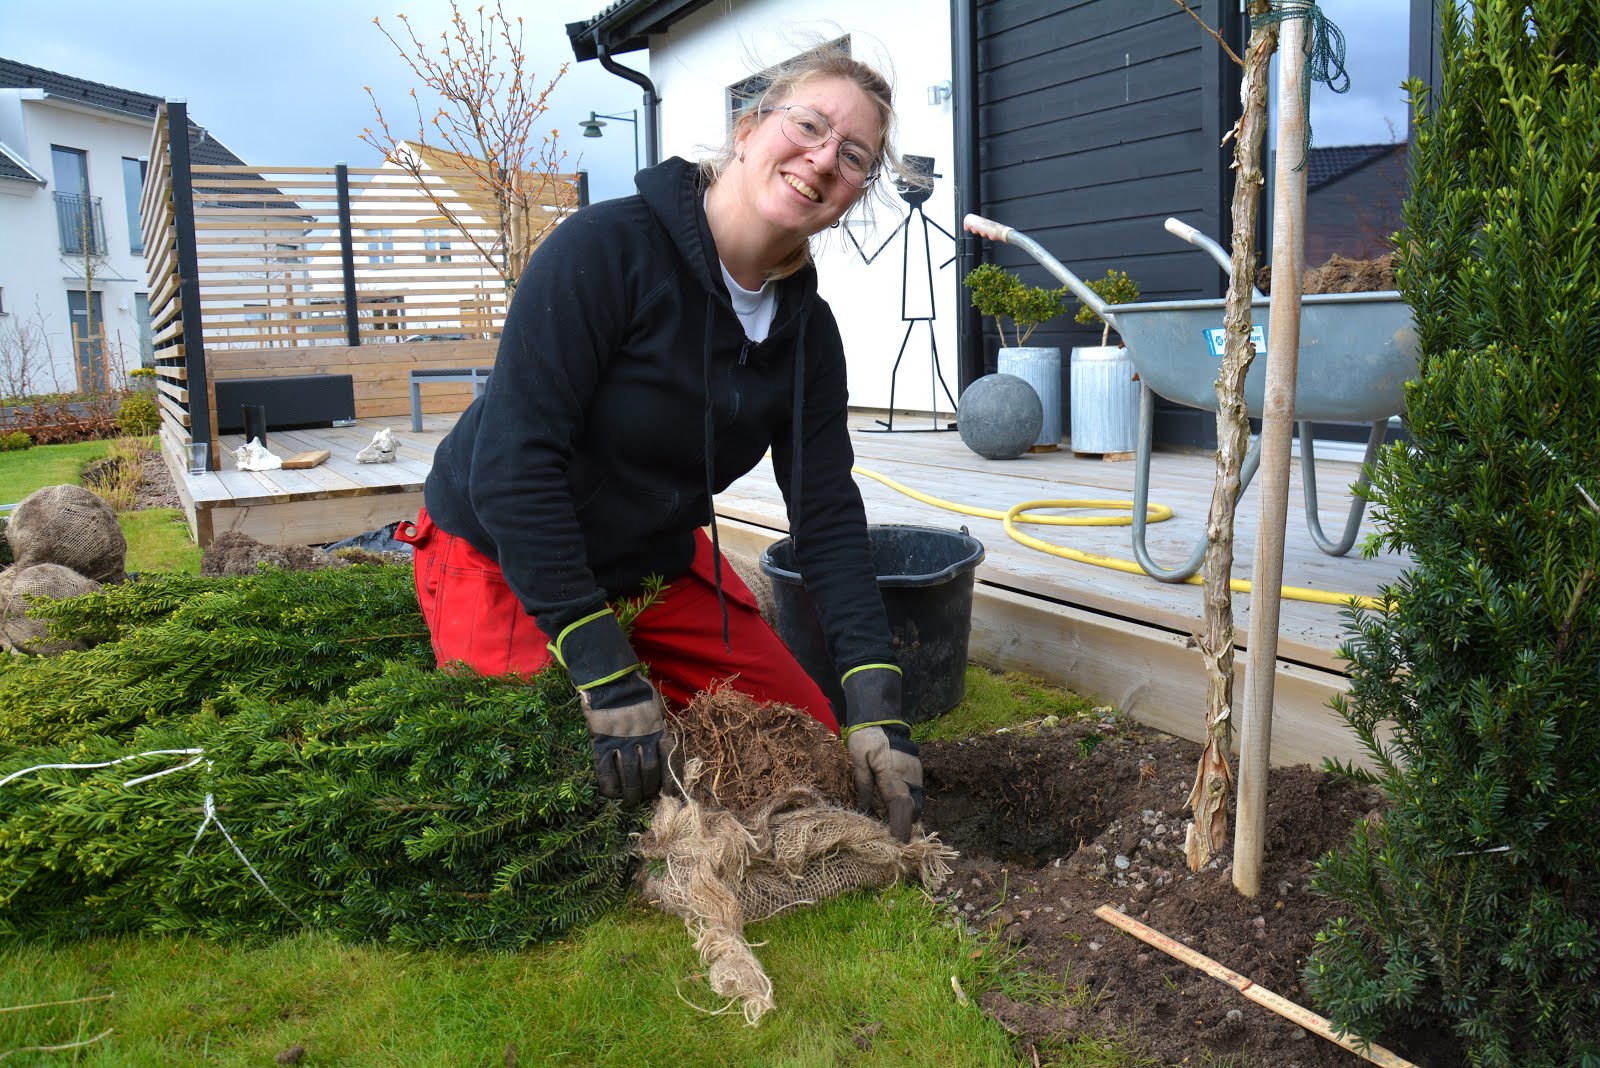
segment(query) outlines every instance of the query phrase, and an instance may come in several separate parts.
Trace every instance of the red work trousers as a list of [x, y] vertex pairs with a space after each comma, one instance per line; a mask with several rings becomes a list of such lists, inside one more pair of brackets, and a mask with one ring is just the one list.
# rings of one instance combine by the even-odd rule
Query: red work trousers
[[[667, 585], [662, 597], [636, 617], [629, 639], [635, 652], [649, 668], [649, 679], [672, 707], [683, 708], [697, 693], [723, 681], [760, 702], [782, 702], [800, 708], [837, 734], [837, 722], [828, 700], [761, 615], [755, 598], [724, 557], [721, 578], [728, 614], [729, 649], [723, 645], [722, 620], [713, 570], [716, 553], [704, 532], [696, 531], [696, 552], [690, 570]], [[414, 525], [400, 524], [396, 537], [413, 545], [417, 594], [439, 666], [460, 662], [484, 675], [533, 674], [550, 663], [549, 639], [509, 589], [499, 565], [463, 540], [438, 528], [423, 509]]]

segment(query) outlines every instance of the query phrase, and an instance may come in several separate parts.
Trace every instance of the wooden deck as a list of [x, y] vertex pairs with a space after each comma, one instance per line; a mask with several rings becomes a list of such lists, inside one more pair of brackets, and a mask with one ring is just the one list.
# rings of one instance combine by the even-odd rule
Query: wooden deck
[[[220, 434], [221, 470], [198, 476], [183, 473], [176, 480], [196, 540], [203, 546], [225, 531], [238, 530], [263, 542], [281, 544], [320, 544], [381, 527], [398, 519], [414, 518], [422, 502], [422, 485], [431, 466], [433, 450], [456, 420], [456, 414], [424, 416], [424, 432], [410, 431], [409, 416], [361, 420], [351, 427], [287, 431], [268, 429], [268, 448], [281, 457], [300, 451], [329, 450], [329, 459], [313, 469], [260, 472], [239, 471], [231, 454], [245, 443], [241, 434]], [[393, 463], [361, 464], [354, 459], [383, 427], [391, 428], [399, 442], [398, 459]]]
[[[1202, 624], [1202, 590], [1054, 557], [1010, 539], [998, 520], [971, 517], [925, 503], [858, 475], [870, 522], [968, 528], [987, 548], [975, 595], [971, 658], [992, 667], [1021, 669], [1096, 697], [1143, 721], [1183, 736], [1198, 739], [1203, 727], [1205, 679], [1194, 639]], [[415, 515], [434, 447], [454, 422], [454, 415], [428, 415], [421, 434], [410, 432], [406, 418], [367, 419], [350, 428], [269, 432], [269, 445], [276, 454], [327, 448], [332, 457], [319, 467], [303, 471], [239, 472], [226, 452], [222, 472], [182, 478], [182, 494], [202, 545], [224, 530], [241, 530], [265, 542], [327, 542]], [[855, 419], [857, 463], [926, 495], [1001, 512], [1020, 501], [1095, 498], [1132, 499], [1134, 463], [1077, 457], [1068, 451], [1029, 454], [1013, 461], [987, 461], [970, 452], [954, 433], [872, 433], [870, 415]], [[1343, 637], [1340, 607], [1289, 600], [1282, 603], [1273, 758], [1276, 764], [1358, 757], [1353, 740], [1326, 702], [1347, 685], [1336, 650]], [[1151, 501], [1171, 505], [1176, 516], [1149, 529], [1151, 555], [1168, 566], [1181, 561], [1202, 532], [1214, 474], [1209, 453], [1161, 452], [1152, 462]], [[1284, 584], [1368, 595], [1397, 576], [1407, 562], [1398, 556], [1328, 558], [1316, 548], [1305, 529], [1298, 459], [1292, 475]], [[787, 533], [784, 508], [769, 466], [764, 463], [717, 498], [723, 544], [754, 551]], [[1054, 544], [1132, 560], [1129, 527], [1025, 526], [1027, 533]], [[1324, 529], [1341, 531], [1356, 464], [1318, 459]], [[1252, 488], [1239, 507], [1235, 576], [1249, 578], [1255, 539], [1258, 493]], [[354, 456], [385, 425], [401, 440], [396, 464], [356, 464]], [[1250, 596], [1235, 595], [1236, 625], [1242, 649], [1248, 630]], [[235, 434], [221, 439], [225, 451], [243, 444]], [[1242, 703], [1244, 656], [1235, 692]]]

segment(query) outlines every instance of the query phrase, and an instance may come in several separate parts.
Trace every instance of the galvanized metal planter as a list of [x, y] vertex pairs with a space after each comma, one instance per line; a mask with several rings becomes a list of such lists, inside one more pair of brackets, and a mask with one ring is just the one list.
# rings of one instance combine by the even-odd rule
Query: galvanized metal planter
[[1003, 347], [998, 350], [997, 373], [1015, 375], [1028, 382], [1039, 396], [1043, 409], [1044, 419], [1034, 448], [1057, 448], [1063, 435], [1061, 373], [1061, 350], [1056, 347], [1026, 347]]
[[1072, 451], [1079, 453], [1104, 454], [1134, 452], [1138, 440], [1140, 387], [1130, 353], [1124, 346], [1075, 346], [1071, 351], [1070, 382], [1070, 430]]

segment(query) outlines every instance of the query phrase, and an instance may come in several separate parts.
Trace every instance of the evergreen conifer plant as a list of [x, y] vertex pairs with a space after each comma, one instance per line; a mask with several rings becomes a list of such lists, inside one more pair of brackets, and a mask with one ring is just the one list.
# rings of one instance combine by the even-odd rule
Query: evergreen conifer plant
[[[560, 670], [506, 679], [435, 670], [409, 567], [359, 565], [311, 572], [264, 571], [244, 578], [157, 577], [38, 607], [59, 633], [95, 644], [54, 658], [0, 657], [0, 940], [148, 930], [257, 937], [303, 928], [406, 944], [513, 948], [560, 935], [623, 898], [634, 867], [631, 842], [643, 819], [598, 796], [588, 734], [570, 679]], [[617, 606], [625, 625], [652, 596]]]
[[1352, 686], [1338, 706], [1372, 758], [1387, 804], [1378, 823], [1358, 825], [1350, 848], [1320, 862], [1314, 886], [1347, 905], [1352, 917], [1325, 928], [1306, 972], [1312, 992], [1337, 1024], [1376, 1039], [1391, 1024], [1426, 1022], [1454, 1029], [1472, 1066], [1600, 1066], [1600, 506], [1600, 0], [1452, 0], [1441, 4], [1442, 84], [1434, 95], [1412, 82], [1411, 186], [1398, 243], [1398, 282], [1416, 317], [1420, 374], [1407, 388], [1407, 441], [1386, 448], [1369, 489], [1382, 526], [1374, 543], [1410, 553], [1412, 567], [1388, 591], [1388, 613], [1353, 612], [1348, 639]]

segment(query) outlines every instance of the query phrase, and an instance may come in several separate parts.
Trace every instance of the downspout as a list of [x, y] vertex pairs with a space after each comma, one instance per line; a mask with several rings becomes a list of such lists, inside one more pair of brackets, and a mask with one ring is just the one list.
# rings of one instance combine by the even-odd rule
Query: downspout
[[[977, 0], [950, 0], [953, 35], [953, 96], [956, 220], [963, 219], [969, 213], [983, 213], [979, 185], [979, 124], [977, 90]], [[958, 383], [960, 392], [986, 373], [986, 357], [982, 321], [976, 308], [965, 297], [965, 287], [958, 287], [963, 299], [958, 300], [957, 327]], [[957, 279], [962, 279], [982, 261], [982, 239], [961, 230], [956, 241]]]
[[658, 110], [660, 99], [652, 82], [647, 75], [633, 69], [624, 67], [612, 59], [600, 30], [597, 26], [592, 32], [596, 50], [596, 57], [603, 68], [612, 73], [638, 85], [644, 90], [643, 107], [645, 118], [645, 166], [653, 166], [660, 163], [658, 127]]

